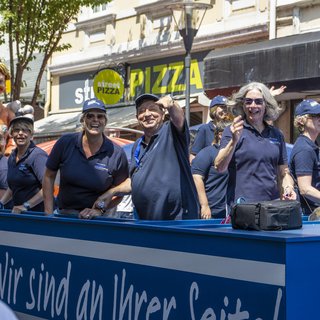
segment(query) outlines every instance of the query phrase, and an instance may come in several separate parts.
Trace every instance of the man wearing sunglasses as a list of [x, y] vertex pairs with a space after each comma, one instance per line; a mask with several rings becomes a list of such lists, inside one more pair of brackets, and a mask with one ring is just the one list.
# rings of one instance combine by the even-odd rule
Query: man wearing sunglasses
[[[131, 192], [134, 206], [139, 219], [154, 220], [198, 219], [199, 215], [199, 208], [196, 190], [190, 169], [188, 149], [189, 145], [189, 132], [183, 111], [178, 104], [169, 96], [160, 98], [152, 94], [142, 94], [135, 101], [137, 119], [144, 132], [143, 136], [134, 143], [130, 171], [131, 179], [127, 179], [126, 183], [120, 185], [108, 191], [108, 196], [104, 195], [101, 199], [107, 203], [114, 197]], [[164, 122], [166, 112], [169, 116], [170, 121]]]
[[269, 89], [264, 84], [256, 82], [252, 82], [242, 87], [233, 97], [234, 107], [235, 113], [239, 115], [233, 120], [232, 125], [226, 128], [223, 134], [221, 141], [220, 150], [215, 160], [215, 166], [220, 173], [229, 170], [228, 199], [228, 203], [231, 205], [241, 199], [247, 202], [252, 202], [272, 200], [280, 198], [285, 199], [295, 199], [296, 195], [293, 188], [294, 184], [288, 169], [286, 148], [283, 134], [277, 128], [267, 123], [277, 119], [281, 110]]

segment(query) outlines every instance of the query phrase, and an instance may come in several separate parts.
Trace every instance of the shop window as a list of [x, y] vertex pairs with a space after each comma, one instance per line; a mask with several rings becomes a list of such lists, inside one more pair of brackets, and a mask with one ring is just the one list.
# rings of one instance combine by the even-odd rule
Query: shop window
[[89, 39], [90, 43], [98, 42], [106, 40], [105, 39], [105, 32], [101, 31], [102, 32], [98, 32], [90, 33], [89, 35]]
[[109, 3], [111, 2], [99, 5], [93, 7], [93, 13], [95, 13], [102, 12], [107, 10], [107, 8], [111, 6], [111, 3]]
[[231, 0], [232, 10], [232, 11], [236, 11], [245, 9], [253, 7], [255, 7], [256, 0], [233, 0], [232, 2]]

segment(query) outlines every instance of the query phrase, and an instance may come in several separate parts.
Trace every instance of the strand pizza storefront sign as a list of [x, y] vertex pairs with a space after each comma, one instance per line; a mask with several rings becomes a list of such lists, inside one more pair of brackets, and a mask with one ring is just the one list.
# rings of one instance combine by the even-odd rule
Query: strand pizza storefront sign
[[[85, 100], [95, 97], [101, 100], [107, 105], [113, 105], [119, 103], [125, 103], [125, 82], [122, 75], [113, 69], [103, 69], [96, 73], [90, 72], [67, 75], [59, 77], [59, 103], [60, 109], [68, 109], [81, 107]], [[185, 82], [185, 74], [183, 56], [175, 56], [156, 60], [152, 60], [130, 64], [130, 69], [127, 70], [128, 85], [128, 97], [129, 101], [134, 101], [136, 97], [143, 93], [152, 93], [160, 96], [168, 94], [179, 95], [183, 95], [186, 87]], [[192, 94], [203, 91], [203, 62], [207, 52], [193, 53], [190, 71], [190, 89]]]
[[102, 101], [107, 105], [112, 105], [118, 103], [122, 99], [124, 92], [124, 85], [123, 80], [120, 74], [114, 70], [110, 69], [105, 69], [98, 72], [94, 78], [93, 84], [93, 88], [95, 96]]

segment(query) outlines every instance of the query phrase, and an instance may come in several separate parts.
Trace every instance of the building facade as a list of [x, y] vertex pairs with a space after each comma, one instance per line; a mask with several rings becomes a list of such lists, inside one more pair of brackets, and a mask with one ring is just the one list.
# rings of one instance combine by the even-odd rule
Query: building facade
[[[316, 99], [320, 97], [319, 66], [320, 57], [318, 47], [320, 27], [320, 1], [313, 0], [201, 0], [212, 5], [212, 9], [208, 9], [193, 43], [190, 84], [191, 94], [191, 125], [208, 122], [208, 106], [211, 98], [217, 94], [229, 95], [240, 86], [249, 81], [254, 80], [263, 82], [270, 86], [287, 85], [287, 90], [277, 98], [283, 107], [283, 113], [277, 124], [284, 132], [287, 140], [292, 142], [294, 138], [292, 119], [294, 107], [302, 98], [311, 97]], [[184, 106], [185, 79], [184, 72], [184, 62], [185, 48], [170, 11], [167, 6], [178, 1], [160, 0], [156, 1], [148, 0], [114, 0], [106, 4], [93, 8], [83, 8], [78, 17], [77, 22], [70, 24], [61, 41], [71, 44], [71, 48], [63, 52], [55, 53], [49, 66], [50, 87], [47, 94], [47, 115], [67, 120], [79, 114], [83, 102], [94, 95], [93, 80], [97, 72], [106, 68], [114, 69], [122, 75], [125, 93], [118, 103], [108, 106], [109, 125], [136, 128], [137, 124], [133, 102], [136, 96], [147, 91], [159, 95], [171, 94], [180, 100], [180, 104]]]

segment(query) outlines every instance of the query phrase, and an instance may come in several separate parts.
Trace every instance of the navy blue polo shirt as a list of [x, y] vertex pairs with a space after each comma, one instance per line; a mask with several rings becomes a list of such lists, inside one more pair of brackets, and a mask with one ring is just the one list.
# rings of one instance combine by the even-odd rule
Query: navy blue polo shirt
[[153, 220], [198, 219], [199, 208], [196, 190], [192, 176], [188, 157], [189, 131], [186, 122], [183, 133], [179, 133], [171, 121], [167, 121], [151, 139], [148, 145], [144, 146], [140, 139], [136, 141], [133, 147], [133, 155], [130, 168], [132, 188], [132, 199], [140, 219]]
[[51, 152], [46, 165], [48, 169], [55, 171], [60, 170], [60, 182], [58, 198], [58, 205], [60, 209], [65, 209], [82, 210], [85, 208], [91, 208], [98, 197], [109, 189], [110, 187], [118, 185], [128, 177], [128, 164], [126, 156], [121, 147], [114, 144], [108, 138], [104, 137], [104, 141], [99, 151], [91, 157], [87, 158], [83, 150], [82, 143], [82, 138], [83, 132], [80, 133], [66, 134], [59, 139], [55, 144]]
[[[311, 140], [311, 139], [304, 135], [299, 135], [295, 143], [291, 153], [290, 170], [296, 180], [298, 176], [312, 176], [311, 185], [318, 190], [320, 190], [320, 167], [319, 150], [319, 146]], [[315, 202], [305, 196], [303, 197], [299, 194], [301, 204], [304, 214], [310, 215], [315, 208], [320, 206], [320, 203]], [[310, 210], [306, 202], [307, 201], [311, 209]]]
[[228, 181], [228, 171], [220, 173], [215, 169], [214, 165], [214, 161], [219, 151], [219, 145], [213, 145], [204, 148], [199, 152], [193, 160], [191, 165], [192, 173], [193, 174], [201, 175], [204, 179], [205, 190], [212, 216], [212, 218], [226, 218], [226, 197]]
[[191, 148], [191, 153], [195, 155], [202, 149], [206, 147], [211, 145], [214, 139], [214, 134], [215, 126], [211, 120], [210, 122], [201, 126], [200, 127], [197, 134], [196, 135], [194, 142]]
[[[233, 204], [238, 198], [243, 197], [248, 202], [264, 201], [273, 200], [279, 198], [280, 194], [278, 186], [278, 168], [280, 165], [287, 164], [287, 154], [283, 135], [280, 130], [265, 123], [265, 128], [261, 134], [253, 127], [245, 120], [242, 134], [237, 144], [232, 158], [229, 165], [228, 204]], [[220, 148], [224, 148], [232, 138], [230, 126], [224, 130], [221, 141]]]
[[7, 181], [8, 163], [8, 159], [4, 155], [0, 155], [0, 189], [2, 189], [6, 190], [8, 187]]
[[[23, 205], [24, 202], [28, 201], [42, 189], [42, 182], [44, 174], [46, 161], [48, 157], [47, 153], [38, 147], [31, 141], [27, 150], [23, 157], [16, 163], [17, 149], [12, 152], [8, 159], [8, 172], [7, 179], [8, 185], [12, 191], [12, 197], [14, 206]], [[43, 201], [30, 209], [33, 211], [44, 211]]]

